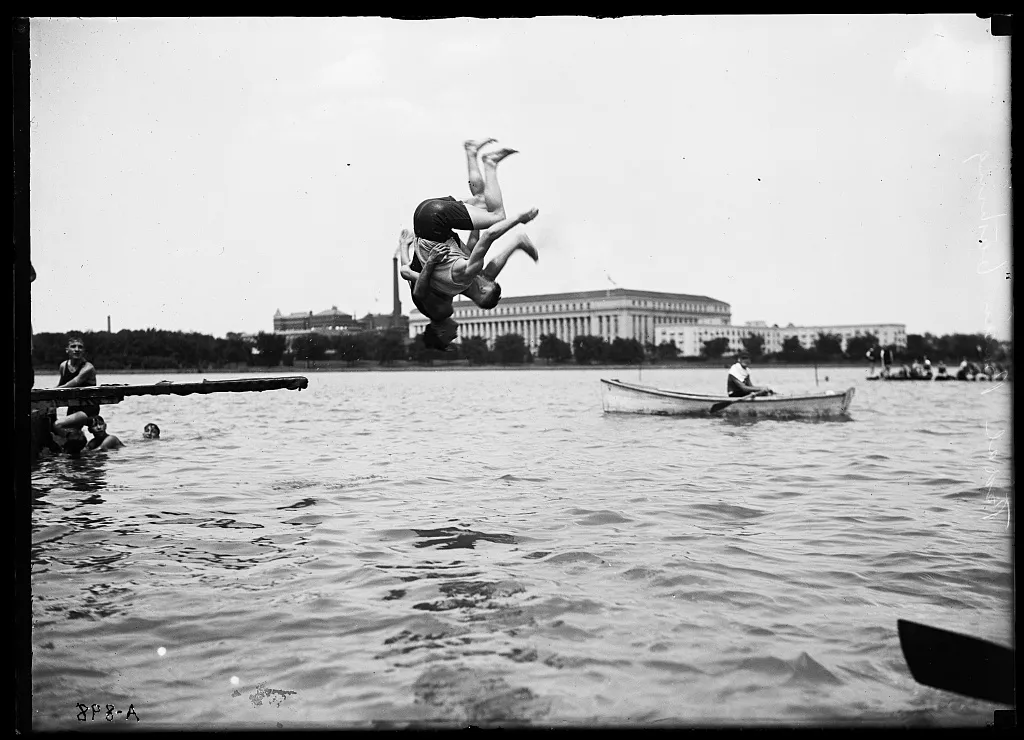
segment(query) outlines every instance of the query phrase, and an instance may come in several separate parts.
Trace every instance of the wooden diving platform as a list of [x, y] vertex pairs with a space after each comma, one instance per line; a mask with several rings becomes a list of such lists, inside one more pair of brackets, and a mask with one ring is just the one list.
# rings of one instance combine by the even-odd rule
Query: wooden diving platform
[[180, 396], [229, 392], [260, 392], [270, 390], [301, 390], [308, 387], [308, 378], [301, 376], [280, 376], [217, 380], [203, 380], [199, 382], [177, 382], [163, 381], [153, 384], [114, 384], [65, 388], [40, 388], [31, 390], [31, 407], [33, 412], [63, 407], [71, 408], [81, 405], [109, 405], [119, 403], [126, 397], [137, 396], [168, 395]]

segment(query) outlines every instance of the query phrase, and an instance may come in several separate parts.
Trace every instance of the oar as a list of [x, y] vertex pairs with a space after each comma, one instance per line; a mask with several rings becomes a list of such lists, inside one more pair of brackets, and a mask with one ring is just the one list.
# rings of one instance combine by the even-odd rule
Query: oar
[[756, 393], [752, 393], [734, 400], [715, 403], [710, 409], [710, 413], [714, 414], [736, 403], [741, 403], [745, 401], [749, 401], [761, 394]]
[[1007, 704], [1014, 704], [1014, 650], [988, 641], [900, 619], [897, 623], [902, 651], [913, 678], [919, 683], [973, 698]]

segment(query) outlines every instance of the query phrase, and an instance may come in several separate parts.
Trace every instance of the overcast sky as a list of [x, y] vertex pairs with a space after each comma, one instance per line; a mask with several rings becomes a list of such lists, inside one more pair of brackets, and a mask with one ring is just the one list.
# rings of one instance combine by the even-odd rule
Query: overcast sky
[[[509, 212], [537, 206], [541, 215], [526, 228], [541, 252], [538, 264], [515, 254], [501, 277], [505, 296], [620, 287], [704, 295], [731, 303], [734, 323], [804, 324], [905, 323], [909, 333], [985, 332], [1010, 337], [1009, 39], [991, 36], [989, 22], [968, 14], [903, 16], [705, 16], [401, 21], [373, 18], [32, 19], [31, 26], [31, 255], [38, 277], [32, 288], [33, 331], [105, 330], [154, 328], [212, 333], [271, 331], [273, 314], [339, 309], [358, 316], [392, 310], [391, 257], [416, 205], [427, 197], [467, 195], [463, 140], [490, 136], [520, 152], [500, 164], [499, 177]], [[403, 313], [413, 308], [402, 284]]]

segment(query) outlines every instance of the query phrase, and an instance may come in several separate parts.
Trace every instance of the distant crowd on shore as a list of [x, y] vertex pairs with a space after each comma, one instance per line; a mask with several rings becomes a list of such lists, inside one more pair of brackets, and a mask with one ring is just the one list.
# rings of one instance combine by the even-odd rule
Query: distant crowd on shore
[[945, 364], [941, 361], [937, 363], [934, 374], [932, 364], [927, 356], [918, 357], [909, 365], [904, 363], [894, 369], [894, 355], [892, 349], [876, 347], [867, 351], [866, 356], [870, 364], [869, 375], [875, 376], [876, 366], [880, 366], [878, 377], [899, 379], [946, 380], [965, 380], [969, 381], [1004, 380], [1008, 375], [1008, 370], [999, 363], [986, 362], [976, 363], [963, 358], [954, 375], [950, 374]]

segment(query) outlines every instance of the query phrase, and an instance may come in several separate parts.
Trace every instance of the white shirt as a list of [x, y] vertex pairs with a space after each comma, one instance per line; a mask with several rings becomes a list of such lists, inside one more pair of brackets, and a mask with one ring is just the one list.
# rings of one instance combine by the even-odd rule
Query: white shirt
[[736, 362], [730, 369], [729, 374], [733, 376], [743, 384], [747, 386], [750, 375], [749, 370], [743, 367], [740, 362]]

